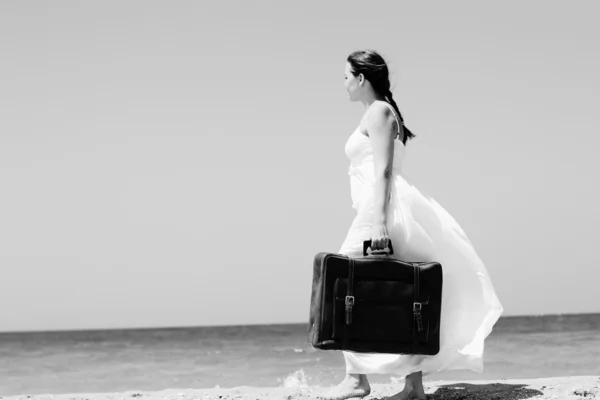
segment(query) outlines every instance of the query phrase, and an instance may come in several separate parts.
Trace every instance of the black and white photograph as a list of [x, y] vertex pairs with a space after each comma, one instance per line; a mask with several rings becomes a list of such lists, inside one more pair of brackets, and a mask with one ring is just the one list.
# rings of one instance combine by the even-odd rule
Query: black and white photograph
[[592, 0], [410, 2], [406, 1], [144, 0], [0, 0], [0, 400], [503, 400], [600, 400], [600, 112], [600, 3]]

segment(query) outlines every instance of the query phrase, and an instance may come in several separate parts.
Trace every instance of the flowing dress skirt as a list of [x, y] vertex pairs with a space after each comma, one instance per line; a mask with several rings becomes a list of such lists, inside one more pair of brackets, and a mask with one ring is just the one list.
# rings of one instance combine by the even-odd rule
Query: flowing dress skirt
[[[362, 353], [344, 351], [347, 373], [407, 375], [420, 370], [424, 375], [443, 370], [465, 369], [483, 372], [484, 341], [503, 311], [487, 271], [462, 228], [448, 212], [433, 199], [425, 196], [399, 173], [393, 177], [388, 216], [388, 230], [395, 252], [393, 256], [406, 261], [439, 261], [443, 269], [443, 286], [440, 340], [440, 352], [434, 356]], [[354, 185], [352, 195], [357, 213], [339, 252], [354, 257], [362, 256], [363, 241], [370, 239], [373, 216], [373, 191], [371, 185]]]

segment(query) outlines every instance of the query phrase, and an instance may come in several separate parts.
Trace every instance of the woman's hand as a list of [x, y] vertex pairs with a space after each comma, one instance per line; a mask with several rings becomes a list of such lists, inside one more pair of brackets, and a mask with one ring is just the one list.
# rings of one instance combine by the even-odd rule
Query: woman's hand
[[371, 251], [381, 251], [387, 248], [389, 243], [389, 236], [387, 228], [384, 223], [377, 223], [373, 225], [371, 236]]

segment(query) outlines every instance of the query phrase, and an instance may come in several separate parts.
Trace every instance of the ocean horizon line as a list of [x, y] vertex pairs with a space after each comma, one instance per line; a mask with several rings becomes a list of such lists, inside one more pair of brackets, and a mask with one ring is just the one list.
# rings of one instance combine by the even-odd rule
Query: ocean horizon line
[[[0, 336], [5, 335], [38, 334], [52, 334], [85, 333], [106, 332], [113, 331], [117, 332], [138, 331], [165, 331], [182, 330], [205, 329], [215, 329], [238, 328], [248, 327], [257, 328], [301, 326], [308, 324], [308, 318], [306, 322], [257, 323], [241, 324], [192, 325], [166, 326], [146, 326], [95, 328], [67, 329], [35, 330], [16, 330], [0, 331]], [[503, 315], [500, 320], [528, 319], [535, 318], [558, 318], [563, 317], [600, 316], [600, 312], [585, 312], [581, 313], [550, 313]]]

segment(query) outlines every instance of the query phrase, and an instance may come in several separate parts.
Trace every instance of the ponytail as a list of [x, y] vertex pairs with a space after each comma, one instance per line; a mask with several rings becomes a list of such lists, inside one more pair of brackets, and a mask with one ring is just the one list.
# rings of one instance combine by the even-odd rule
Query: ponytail
[[385, 96], [388, 101], [393, 107], [396, 111], [398, 115], [403, 126], [403, 128], [405, 135], [403, 142], [405, 144], [408, 139], [412, 139], [416, 136], [408, 129], [404, 123], [404, 121], [401, 113], [396, 103], [393, 98], [393, 96], [390, 90], [388, 89], [386, 94]]

